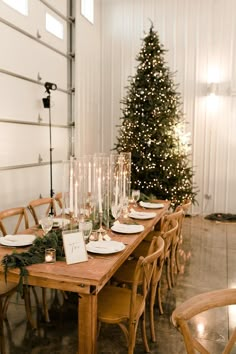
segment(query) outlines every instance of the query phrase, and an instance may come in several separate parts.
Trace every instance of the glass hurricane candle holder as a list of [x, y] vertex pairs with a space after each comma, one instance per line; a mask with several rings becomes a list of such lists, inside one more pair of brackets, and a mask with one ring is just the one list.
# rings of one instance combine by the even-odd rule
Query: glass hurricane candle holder
[[53, 248], [48, 248], [50, 249], [46, 249], [45, 252], [45, 263], [55, 263], [56, 261], [56, 250]]

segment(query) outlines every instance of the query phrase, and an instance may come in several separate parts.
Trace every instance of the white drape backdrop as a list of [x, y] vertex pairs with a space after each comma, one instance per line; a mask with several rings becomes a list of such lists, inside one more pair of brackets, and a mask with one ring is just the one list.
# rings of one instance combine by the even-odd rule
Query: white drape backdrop
[[[78, 45], [78, 56], [82, 56], [85, 62], [83, 69], [90, 65], [93, 74], [89, 83], [86, 79], [86, 73], [80, 66], [80, 94], [90, 98], [78, 108], [78, 119], [83, 128], [83, 132], [80, 141], [84, 141], [82, 150], [86, 151], [86, 142], [84, 138], [88, 131], [93, 132], [94, 138], [87, 137], [89, 153], [99, 149], [106, 152], [113, 148], [117, 132], [116, 126], [119, 122], [120, 113], [120, 101], [124, 97], [129, 75], [134, 75], [136, 63], [135, 58], [140, 49], [144, 32], [148, 32], [152, 20], [154, 28], [159, 34], [161, 41], [167, 51], [166, 60], [172, 72], [176, 72], [175, 78], [182, 96], [186, 122], [186, 131], [191, 133], [193, 164], [196, 172], [194, 179], [199, 188], [198, 203], [193, 209], [193, 213], [208, 214], [214, 212], [229, 212], [236, 213], [236, 199], [234, 195], [236, 188], [236, 158], [235, 149], [236, 141], [235, 137], [236, 119], [236, 24], [235, 20], [236, 6], [236, 0], [95, 0], [95, 26], [88, 31], [93, 31], [92, 36], [88, 33], [87, 50], [85, 58]], [[208, 87], [211, 82], [216, 82], [217, 95], [213, 98], [208, 95]], [[76, 31], [84, 34], [83, 29], [79, 26]]]

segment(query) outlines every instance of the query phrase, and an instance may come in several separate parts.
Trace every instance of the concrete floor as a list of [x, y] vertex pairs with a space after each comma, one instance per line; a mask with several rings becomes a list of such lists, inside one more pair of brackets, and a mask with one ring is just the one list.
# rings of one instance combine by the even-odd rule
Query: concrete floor
[[[156, 321], [157, 343], [150, 343], [151, 354], [184, 354], [185, 350], [181, 334], [174, 328], [170, 321], [171, 314], [176, 306], [195, 294], [223, 288], [231, 288], [236, 286], [236, 224], [225, 224], [207, 220], [201, 217], [195, 216], [185, 218], [183, 230], [184, 241], [182, 247], [180, 256], [182, 267], [181, 273], [176, 277], [176, 285], [173, 289], [168, 290], [164, 273], [162, 279], [162, 299], [164, 314], [160, 315], [156, 312]], [[59, 354], [73, 354], [77, 352], [77, 298], [75, 294], [70, 294], [69, 299], [61, 306], [61, 294], [55, 295], [55, 292], [48, 291], [48, 298], [50, 309], [50, 323], [45, 323], [39, 308], [34, 314], [39, 326], [38, 331], [33, 331], [26, 322], [23, 302], [13, 297], [8, 310], [8, 323], [5, 323], [6, 343], [7, 354], [40, 354], [44, 353]], [[229, 311], [225, 308], [199, 316], [192, 322], [192, 327], [202, 342], [206, 344], [211, 354], [220, 354], [231, 328], [236, 327], [236, 305], [231, 307]], [[127, 352], [123, 335], [119, 327], [103, 325], [98, 340], [98, 354], [123, 354]], [[135, 353], [140, 354], [144, 352], [140, 331], [138, 331]], [[232, 353], [236, 354], [236, 344]]]

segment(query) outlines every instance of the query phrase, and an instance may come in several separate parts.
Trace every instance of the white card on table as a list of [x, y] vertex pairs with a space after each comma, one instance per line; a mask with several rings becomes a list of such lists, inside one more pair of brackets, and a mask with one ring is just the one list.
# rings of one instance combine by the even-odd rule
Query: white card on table
[[64, 249], [65, 253], [66, 261], [67, 264], [71, 264], [88, 261], [88, 257], [83, 235], [83, 233], [77, 230], [68, 230], [70, 231], [65, 231], [62, 233]]

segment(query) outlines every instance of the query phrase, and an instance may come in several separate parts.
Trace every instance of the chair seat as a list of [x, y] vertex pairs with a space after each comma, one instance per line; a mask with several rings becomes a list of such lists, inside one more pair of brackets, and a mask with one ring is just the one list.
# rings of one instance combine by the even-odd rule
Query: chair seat
[[1, 280], [0, 283], [0, 296], [4, 295], [5, 297], [7, 293], [13, 291], [11, 290], [15, 290], [17, 288], [17, 284], [16, 283], [8, 282], [7, 283], [3, 280]]
[[[98, 299], [98, 320], [102, 322], [111, 323], [115, 323], [119, 322], [128, 321], [130, 313], [131, 290], [127, 288], [121, 288], [113, 286], [105, 286], [99, 294]], [[136, 305], [137, 303], [136, 309], [134, 309], [134, 312], [140, 311], [140, 306], [143, 300], [143, 295], [137, 294], [136, 298], [137, 300]]]

